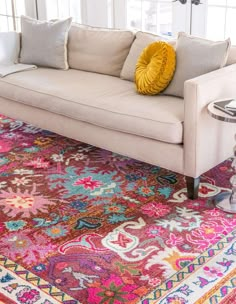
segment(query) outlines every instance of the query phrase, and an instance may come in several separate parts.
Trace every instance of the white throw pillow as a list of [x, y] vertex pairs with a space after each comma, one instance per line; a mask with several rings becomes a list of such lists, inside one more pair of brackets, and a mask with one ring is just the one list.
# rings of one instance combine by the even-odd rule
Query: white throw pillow
[[68, 59], [70, 68], [110, 75], [119, 77], [125, 60], [129, 52], [132, 43], [134, 39], [134, 35], [133, 32], [126, 30], [116, 30], [83, 26], [74, 24], [69, 31], [68, 52]]
[[0, 65], [10, 65], [14, 64], [18, 62], [18, 60], [20, 49], [20, 34], [16, 32], [0, 32]]
[[35, 64], [41, 66], [50, 67], [60, 69], [68, 69], [67, 54], [67, 49], [68, 33], [72, 22], [72, 18], [56, 21], [41, 21], [22, 16], [21, 19], [21, 28], [22, 32], [21, 39], [21, 45], [20, 62], [28, 64]]
[[218, 69], [226, 65], [227, 60], [231, 44], [230, 39], [228, 39], [225, 41], [216, 42], [197, 37], [191, 36], [184, 33], [179, 33], [176, 45], [176, 70], [173, 78], [170, 84], [167, 89], [162, 93], [166, 95], [171, 95], [180, 97], [184, 97], [184, 82], [188, 80], [202, 75]]

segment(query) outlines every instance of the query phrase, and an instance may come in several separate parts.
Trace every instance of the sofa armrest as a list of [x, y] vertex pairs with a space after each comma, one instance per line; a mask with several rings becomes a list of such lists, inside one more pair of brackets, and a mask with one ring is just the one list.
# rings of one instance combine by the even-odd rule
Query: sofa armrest
[[211, 117], [207, 112], [207, 105], [214, 100], [224, 98], [236, 98], [236, 64], [231, 65], [185, 82], [184, 93], [184, 150], [184, 171], [186, 176], [197, 177], [231, 156], [233, 155], [234, 135], [236, 129], [236, 125], [229, 123], [219, 121]]

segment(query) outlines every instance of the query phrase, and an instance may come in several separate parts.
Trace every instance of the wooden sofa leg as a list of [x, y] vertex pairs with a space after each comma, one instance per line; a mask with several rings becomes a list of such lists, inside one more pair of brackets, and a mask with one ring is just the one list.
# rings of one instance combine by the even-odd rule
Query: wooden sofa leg
[[188, 198], [194, 200], [192, 199], [197, 199], [198, 197], [198, 193], [200, 181], [200, 177], [196, 178], [191, 177], [187, 176], [185, 177], [186, 181], [187, 189], [187, 194]]

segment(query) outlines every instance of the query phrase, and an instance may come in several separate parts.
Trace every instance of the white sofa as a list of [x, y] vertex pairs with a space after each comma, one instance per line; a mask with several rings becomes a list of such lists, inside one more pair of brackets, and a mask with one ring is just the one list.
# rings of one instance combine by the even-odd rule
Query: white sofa
[[[137, 94], [133, 82], [124, 80], [119, 77], [73, 69], [65, 71], [48, 68], [39, 68], [35, 70], [18, 73], [0, 79], [0, 113], [18, 119], [71, 138], [152, 164], [172, 170], [186, 176], [189, 199], [197, 196], [200, 175], [231, 156], [234, 139], [234, 129], [231, 124], [221, 122], [214, 119], [207, 114], [207, 104], [216, 99], [236, 96], [236, 64], [232, 64], [223, 68], [185, 82], [183, 99], [171, 96], [145, 96]], [[74, 48], [71, 56], [77, 56]], [[70, 42], [68, 48], [72, 47]]]

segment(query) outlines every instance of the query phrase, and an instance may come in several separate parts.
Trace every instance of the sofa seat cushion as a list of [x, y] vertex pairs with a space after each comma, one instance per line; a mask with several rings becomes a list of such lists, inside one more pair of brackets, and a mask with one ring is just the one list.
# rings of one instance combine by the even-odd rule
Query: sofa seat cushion
[[[0, 96], [5, 98], [72, 118], [78, 120], [86, 122], [106, 128], [166, 142], [178, 144], [182, 143], [183, 133], [183, 120], [184, 112], [183, 99], [175, 97], [165, 96], [144, 96], [136, 93], [133, 83], [119, 78], [105, 75], [71, 69], [66, 71], [44, 68], [10, 75], [4, 78], [0, 79]], [[83, 132], [81, 129], [77, 132]]]

